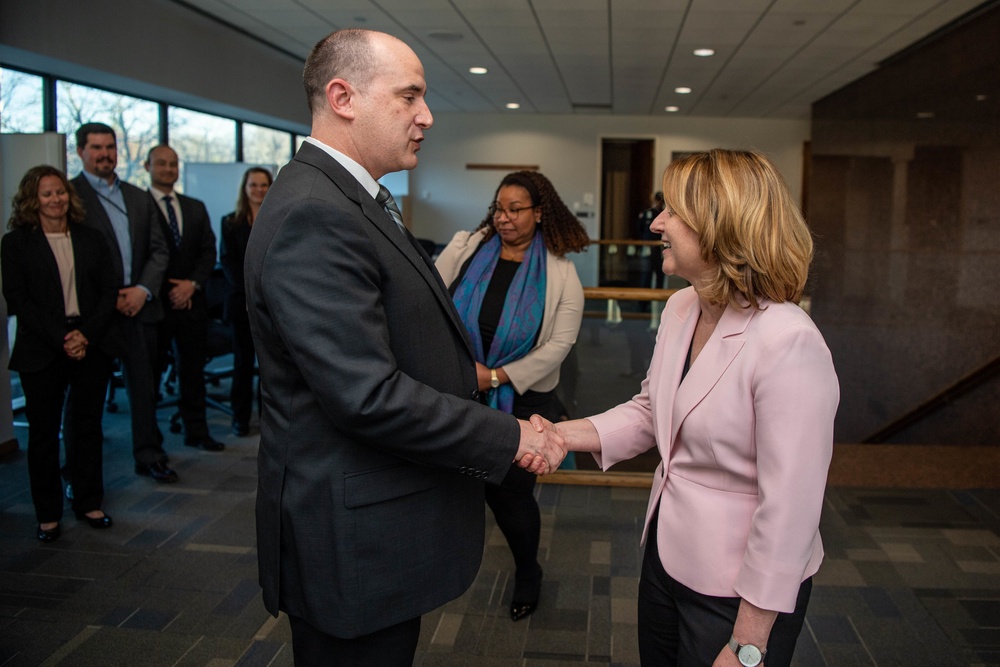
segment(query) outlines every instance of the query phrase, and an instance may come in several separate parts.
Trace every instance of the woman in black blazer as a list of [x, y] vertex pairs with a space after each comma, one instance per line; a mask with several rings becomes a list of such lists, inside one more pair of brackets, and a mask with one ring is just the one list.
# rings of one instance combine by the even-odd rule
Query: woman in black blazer
[[227, 284], [225, 304], [225, 320], [230, 323], [233, 342], [234, 367], [231, 385], [231, 406], [233, 410], [232, 430], [238, 436], [248, 435], [253, 398], [253, 375], [255, 359], [255, 351], [248, 318], [244, 284], [244, 257], [251, 229], [264, 198], [273, 180], [271, 173], [262, 167], [252, 167], [245, 172], [241, 183], [235, 211], [225, 216], [221, 223], [221, 235], [220, 258]]
[[103, 402], [113, 357], [120, 352], [120, 338], [110, 329], [117, 293], [110, 252], [100, 233], [76, 224], [85, 217], [81, 202], [63, 173], [52, 166], [38, 166], [27, 171], [14, 198], [8, 233], [0, 243], [3, 289], [10, 315], [17, 316], [17, 332], [9, 367], [19, 373], [28, 421], [28, 465], [32, 497], [39, 525], [36, 537], [46, 543], [59, 538], [63, 506], [59, 458], [59, 432], [65, 403], [66, 471], [74, 490], [72, 506], [77, 518], [100, 530], [112, 526], [112, 518], [103, 512], [102, 443]]

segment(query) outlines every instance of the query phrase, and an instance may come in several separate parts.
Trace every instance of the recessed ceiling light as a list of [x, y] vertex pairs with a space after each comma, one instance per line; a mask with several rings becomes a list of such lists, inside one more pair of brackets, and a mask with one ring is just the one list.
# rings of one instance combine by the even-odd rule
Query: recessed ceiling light
[[975, 97], [976, 101], [980, 102], [985, 101], [990, 98], [989, 97], [989, 96], [985, 94], [977, 94]]
[[506, 104], [506, 108], [508, 109], [515, 110], [520, 108], [520, 104], [515, 102], [511, 102]]
[[683, 87], [676, 87], [674, 90], [675, 93], [682, 94], [688, 94], [692, 92], [692, 89], [689, 87], [685, 87], [681, 86]]
[[486, 74], [488, 71], [488, 69], [484, 67], [480, 67], [470, 67], [469, 70], [470, 73], [478, 75]]
[[663, 109], [668, 112], [677, 112], [679, 111], [679, 107], [677, 106], [667, 106]]
[[925, 111], [916, 113], [916, 117], [920, 119], [927, 119], [934, 118], [935, 116], [934, 112], [928, 111]]
[[708, 48], [700, 48], [694, 50], [693, 53], [696, 56], [703, 57], [707, 57], [711, 56], [715, 54], [715, 50]]

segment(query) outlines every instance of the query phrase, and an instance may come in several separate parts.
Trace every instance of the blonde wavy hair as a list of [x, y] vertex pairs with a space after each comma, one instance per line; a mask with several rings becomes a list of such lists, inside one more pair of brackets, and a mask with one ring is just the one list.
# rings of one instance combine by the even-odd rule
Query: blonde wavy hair
[[699, 236], [702, 258], [713, 266], [715, 272], [699, 295], [713, 304], [760, 309], [760, 299], [798, 302], [804, 290], [813, 253], [812, 237], [778, 170], [764, 155], [754, 151], [714, 149], [707, 152], [691, 154], [670, 163], [664, 173], [662, 187], [667, 207]]

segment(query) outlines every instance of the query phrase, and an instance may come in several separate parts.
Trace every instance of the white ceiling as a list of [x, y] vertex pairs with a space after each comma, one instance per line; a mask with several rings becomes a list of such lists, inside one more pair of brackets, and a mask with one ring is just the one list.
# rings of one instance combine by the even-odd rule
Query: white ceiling
[[[200, 10], [304, 60], [313, 44], [333, 30], [358, 26], [388, 32], [408, 42], [424, 63], [429, 90], [428, 101], [435, 112], [594, 113], [665, 115], [664, 106], [677, 105], [679, 115], [724, 117], [809, 118], [810, 104], [876, 68], [878, 63], [981, 4], [983, 0], [176, 0], [180, 4]], [[695, 57], [692, 50], [703, 46], [716, 50], [712, 58]], [[469, 74], [471, 66], [486, 66], [487, 75]], [[689, 95], [673, 92], [680, 85], [693, 89]], [[507, 102], [521, 103], [519, 111], [507, 111]]]

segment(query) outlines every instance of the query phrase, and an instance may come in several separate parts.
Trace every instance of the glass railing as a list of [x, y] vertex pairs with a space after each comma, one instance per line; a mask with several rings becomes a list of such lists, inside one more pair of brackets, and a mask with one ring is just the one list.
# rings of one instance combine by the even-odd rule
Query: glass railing
[[[596, 275], [600, 286], [585, 286], [585, 313], [576, 345], [562, 366], [558, 393], [570, 418], [580, 418], [602, 412], [630, 399], [637, 393], [649, 367], [661, 313], [668, 298], [687, 283], [681, 279], [663, 276], [660, 265], [658, 241], [602, 240], [593, 242], [589, 252], [597, 255]], [[659, 454], [655, 448], [648, 453], [616, 466], [608, 473], [599, 473], [592, 455], [577, 454], [556, 474], [546, 479], [551, 482], [590, 484], [649, 485], [651, 473], [659, 462]]]

